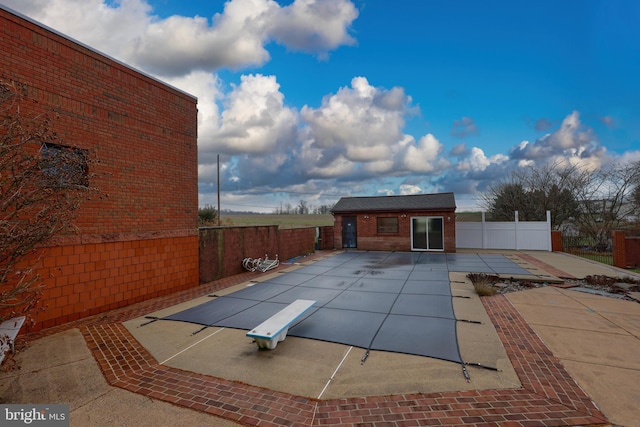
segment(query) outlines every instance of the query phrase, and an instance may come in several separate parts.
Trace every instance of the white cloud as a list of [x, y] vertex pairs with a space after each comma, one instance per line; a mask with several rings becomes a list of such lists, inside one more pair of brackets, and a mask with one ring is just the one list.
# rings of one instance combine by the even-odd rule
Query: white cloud
[[[532, 142], [524, 141], [514, 146], [508, 156], [501, 154], [487, 156], [481, 148], [457, 144], [448, 153], [457, 159], [455, 166], [445, 157], [443, 145], [435, 135], [427, 134], [418, 139], [404, 133], [406, 121], [417, 109], [402, 87], [383, 88], [372, 86], [365, 77], [354, 77], [350, 84], [323, 98], [318, 108], [304, 106], [299, 112], [288, 106], [275, 76], [243, 75], [239, 84], [226, 91], [215, 72], [221, 68], [240, 69], [264, 64], [271, 59], [266, 46], [274, 41], [289, 49], [323, 56], [330, 50], [357, 43], [349, 32], [359, 12], [349, 0], [296, 0], [283, 7], [273, 0], [230, 0], [226, 2], [209, 2], [220, 12], [206, 17], [158, 17], [146, 0], [0, 0], [4, 4], [86, 44], [158, 77], [179, 88], [198, 97], [199, 172], [201, 188], [210, 188], [216, 181], [215, 155], [220, 154], [225, 182], [234, 181], [238, 189], [246, 184], [288, 188], [322, 182], [325, 189], [338, 191], [348, 185], [347, 193], [353, 193], [382, 178], [405, 179], [403, 186], [393, 186], [391, 193], [411, 194], [436, 188], [449, 191], [455, 188], [474, 189], [505, 175], [511, 168], [559, 160], [595, 169], [617, 157], [606, 152], [593, 129], [581, 122], [579, 113], [574, 111], [562, 120], [544, 118], [536, 121], [535, 128], [549, 133]], [[479, 134], [474, 118], [463, 116], [453, 123], [451, 135], [461, 137]], [[619, 121], [610, 116], [595, 117], [611, 128]], [[640, 158], [639, 151], [627, 151], [622, 158], [625, 162]], [[371, 192], [379, 191], [377, 185], [370, 185]]]
[[213, 161], [210, 155], [220, 154], [221, 150], [210, 150], [213, 146], [212, 142], [215, 134], [220, 126], [220, 115], [218, 103], [224, 96], [222, 89], [222, 83], [215, 74], [199, 71], [195, 71], [185, 76], [164, 79], [166, 82], [190, 94], [197, 94], [198, 102], [197, 106], [198, 110], [198, 140], [200, 151], [199, 156], [200, 162], [209, 162]]
[[201, 149], [206, 150], [213, 149], [226, 154], [268, 154], [272, 155], [279, 152], [285, 152], [295, 143], [298, 123], [296, 112], [284, 105], [284, 96], [279, 90], [280, 86], [276, 81], [275, 76], [248, 75], [241, 77], [240, 85], [234, 86], [231, 92], [226, 95], [223, 102], [225, 108], [218, 119], [219, 125], [211, 131], [207, 141], [201, 141]]
[[414, 112], [410, 97], [405, 94], [404, 89], [397, 87], [390, 89], [374, 87], [363, 77], [356, 77], [352, 79], [350, 87], [342, 87], [334, 94], [325, 96], [319, 108], [303, 107], [300, 113], [302, 120], [308, 125], [306, 129], [307, 141], [302, 148], [301, 157], [307, 160], [314, 159], [313, 165], [309, 164], [309, 169], [326, 177], [328, 173], [337, 178], [341, 174], [357, 174], [363, 177], [368, 177], [414, 173], [438, 173], [451, 164], [442, 157], [443, 145], [432, 135], [426, 135], [416, 143], [413, 137], [402, 133], [406, 117]]
[[353, 172], [355, 168], [355, 164], [347, 159], [343, 157], [338, 157], [329, 164], [325, 166], [313, 166], [309, 171], [309, 175], [315, 178], [336, 178], [346, 176]]
[[279, 42], [293, 49], [301, 51], [322, 53], [334, 49], [343, 44], [348, 45], [354, 44], [355, 40], [348, 34], [349, 25], [358, 17], [358, 11], [350, 1], [340, 0], [298, 0], [293, 3], [276, 11], [270, 25], [269, 34]]
[[128, 60], [132, 61], [145, 69], [153, 71], [161, 75], [176, 75], [183, 74], [193, 69], [214, 70], [224, 67], [239, 68], [251, 65], [262, 65], [271, 58], [264, 46], [269, 37], [266, 29], [270, 17], [278, 7], [276, 3], [263, 0], [233, 0], [226, 3], [223, 12], [214, 15], [211, 26], [207, 18], [173, 16], [163, 20], [154, 20], [134, 42], [133, 47], [127, 54]]
[[581, 123], [579, 111], [574, 111], [563, 119], [558, 129], [540, 138], [534, 142], [523, 141], [511, 150], [511, 157], [520, 163], [529, 165], [537, 163], [563, 162], [591, 169], [598, 169], [602, 164], [610, 161], [611, 156], [607, 154], [606, 149], [600, 142], [592, 128]]
[[356, 42], [347, 32], [359, 12], [349, 0], [297, 0], [284, 8], [272, 0], [229, 0], [224, 5], [224, 10], [211, 18], [174, 16], [163, 19], [154, 14], [151, 6], [144, 0], [124, 0], [113, 2], [102, 0], [3, 0], [4, 4], [94, 48], [147, 72], [163, 77], [185, 75], [197, 70], [214, 71], [223, 67], [237, 69], [249, 66], [261, 66], [271, 58], [264, 46], [273, 39], [291, 48], [307, 52], [323, 54], [344, 44], [350, 45]]
[[502, 154], [496, 154], [490, 157], [487, 157], [482, 149], [477, 147], [472, 147], [468, 157], [458, 162], [457, 169], [460, 171], [483, 171], [492, 165], [499, 165], [506, 162], [510, 159]]
[[584, 146], [592, 141], [593, 137], [593, 131], [589, 128], [583, 127], [580, 121], [578, 112], [574, 111], [564, 119], [559, 129], [551, 134], [548, 141], [548, 145], [554, 148], [563, 150], [570, 149], [577, 149]]
[[406, 195], [421, 194], [423, 191], [420, 186], [407, 184], [403, 184], [399, 186], [400, 195]]
[[420, 139], [417, 145], [413, 144], [407, 145], [403, 158], [403, 167], [412, 172], [427, 173], [440, 172], [450, 165], [448, 161], [442, 158], [443, 146], [432, 134], [427, 134]]
[[145, 30], [153, 21], [152, 10], [148, 3], [143, 0], [123, 0], [113, 5], [102, 0], [3, 0], [3, 4], [20, 12], [52, 28], [85, 44], [126, 62], [131, 59], [125, 50], [144, 34]]
[[394, 146], [403, 140], [402, 129], [405, 123], [404, 117], [409, 108], [410, 98], [406, 96], [402, 88], [395, 88], [388, 90], [372, 87], [365, 77], [357, 77], [351, 80], [351, 87], [343, 87], [336, 94], [324, 97], [321, 107], [315, 109], [304, 105], [300, 113], [302, 118], [308, 125], [316, 148], [325, 149], [333, 148], [348, 160], [356, 162], [371, 162], [388, 160], [392, 155]]

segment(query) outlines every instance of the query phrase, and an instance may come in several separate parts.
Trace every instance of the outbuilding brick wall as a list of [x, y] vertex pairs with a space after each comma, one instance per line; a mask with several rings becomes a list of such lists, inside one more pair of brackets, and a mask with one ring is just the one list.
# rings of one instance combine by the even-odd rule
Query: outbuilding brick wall
[[[357, 250], [389, 251], [411, 251], [411, 217], [444, 217], [444, 252], [456, 252], [456, 245], [455, 212], [451, 211], [418, 211], [408, 213], [378, 212], [364, 213], [360, 212], [351, 214], [334, 214], [334, 239], [336, 249], [343, 248], [342, 235], [342, 222], [343, 216], [355, 216], [357, 232]], [[381, 217], [398, 217], [398, 233], [378, 233], [377, 220]]]
[[103, 196], [83, 203], [75, 224], [77, 232], [59, 238], [43, 252], [39, 272], [46, 285], [43, 303], [49, 307], [39, 314], [35, 328], [49, 326], [198, 284], [197, 175], [197, 100], [192, 96], [165, 84], [0, 6], [0, 75], [21, 85], [26, 100], [21, 106], [23, 115], [34, 116], [46, 113], [53, 118], [51, 125], [63, 145], [89, 150], [100, 160], [92, 172], [98, 175], [90, 184], [100, 190]]

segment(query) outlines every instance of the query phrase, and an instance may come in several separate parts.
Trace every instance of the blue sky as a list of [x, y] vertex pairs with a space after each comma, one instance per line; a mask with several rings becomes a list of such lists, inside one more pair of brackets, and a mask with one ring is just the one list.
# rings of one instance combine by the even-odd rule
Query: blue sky
[[270, 212], [284, 204], [297, 205], [302, 198], [311, 206], [334, 203], [342, 196], [454, 192], [459, 210], [477, 209], [482, 192], [509, 176], [511, 170], [554, 162], [565, 162], [593, 170], [640, 159], [640, 2], [633, 0], [518, 1], [302, 0], [277, 2], [266, 0], [197, 1], [155, 0], [56, 0], [0, 0], [3, 4], [198, 97], [200, 204], [217, 204], [216, 154], [221, 156], [222, 209]]

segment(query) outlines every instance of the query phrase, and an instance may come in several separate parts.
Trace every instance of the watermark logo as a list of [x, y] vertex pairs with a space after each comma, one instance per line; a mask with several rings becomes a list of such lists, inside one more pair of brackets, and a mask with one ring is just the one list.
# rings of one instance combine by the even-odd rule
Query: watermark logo
[[65, 404], [38, 405], [30, 404], [9, 404], [7, 405], [0, 405], [0, 425], [9, 427], [20, 426], [55, 427], [69, 427], [69, 405]]

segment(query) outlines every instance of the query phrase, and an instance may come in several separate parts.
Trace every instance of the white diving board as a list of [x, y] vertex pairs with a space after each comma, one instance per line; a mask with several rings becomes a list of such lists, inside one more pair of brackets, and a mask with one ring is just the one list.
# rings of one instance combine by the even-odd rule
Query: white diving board
[[316, 301], [298, 299], [290, 304], [256, 327], [245, 335], [254, 339], [259, 348], [275, 349], [278, 343], [286, 338], [289, 327], [316, 303]]

